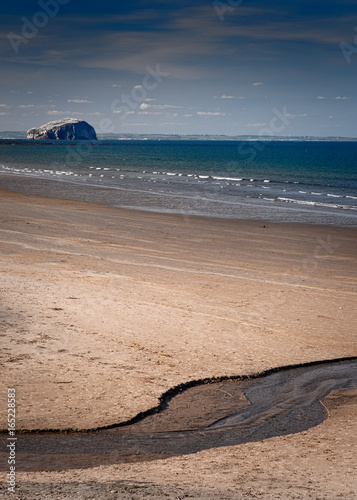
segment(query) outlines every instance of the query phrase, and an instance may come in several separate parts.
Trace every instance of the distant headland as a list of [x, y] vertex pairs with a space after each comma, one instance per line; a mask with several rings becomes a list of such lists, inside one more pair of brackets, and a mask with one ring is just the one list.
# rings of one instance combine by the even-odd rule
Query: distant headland
[[[332, 136], [328, 137], [310, 136], [272, 136], [250, 135], [237, 135], [233, 136], [208, 134], [204, 135], [166, 134], [147, 134], [125, 133], [110, 133], [106, 134], [94, 132], [95, 137], [77, 137], [77, 140], [84, 140], [114, 141], [118, 140], [157, 141], [245, 141], [326, 141], [357, 142], [357, 137], [342, 137]], [[33, 131], [43, 129], [44, 126], [39, 129], [32, 129], [28, 131], [0, 131], [0, 140], [21, 141], [19, 140], [33, 139], [32, 135]], [[50, 138], [41, 137], [41, 140], [47, 139], [48, 140], [66, 140], [66, 136], [62, 139], [58, 137]], [[62, 121], [56, 122], [51, 122], [47, 125], [64, 122]], [[76, 140], [69, 137], [67, 140]], [[27, 136], [31, 132], [31, 137]], [[79, 122], [79, 120], [74, 121]]]
[[33, 128], [28, 130], [26, 138], [33, 140], [97, 140], [96, 132], [92, 126], [85, 121], [72, 118], [67, 118], [57, 121], [52, 121], [38, 128]]

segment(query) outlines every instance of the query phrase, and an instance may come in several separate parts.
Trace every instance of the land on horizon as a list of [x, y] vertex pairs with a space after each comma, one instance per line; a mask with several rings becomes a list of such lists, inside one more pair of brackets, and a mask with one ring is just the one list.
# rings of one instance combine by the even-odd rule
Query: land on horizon
[[[145, 134], [123, 133], [115, 133], [105, 134], [97, 133], [98, 141], [113, 140], [168, 140], [172, 141], [187, 140], [218, 141], [357, 141], [357, 137], [329, 136], [324, 137], [316, 136], [279, 136], [257, 135], [221, 135], [199, 134], [195, 135], [189, 134]], [[0, 131], [0, 140], [27, 140], [27, 131]], [[33, 142], [33, 140], [28, 140], [29, 142]]]

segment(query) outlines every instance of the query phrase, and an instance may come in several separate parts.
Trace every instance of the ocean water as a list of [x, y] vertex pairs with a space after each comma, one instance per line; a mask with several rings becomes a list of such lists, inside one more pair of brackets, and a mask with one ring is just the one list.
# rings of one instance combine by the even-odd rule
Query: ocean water
[[[347, 225], [357, 225], [357, 142], [316, 141], [312, 142], [293, 141], [240, 142], [236, 141], [110, 141], [62, 143], [49, 143], [22, 141], [11, 144], [7, 141], [0, 141], [0, 173], [16, 176], [16, 190], [29, 193], [105, 203], [116, 206], [165, 212], [205, 215], [219, 217]], [[0, 186], [8, 188], [10, 176], [2, 176]]]

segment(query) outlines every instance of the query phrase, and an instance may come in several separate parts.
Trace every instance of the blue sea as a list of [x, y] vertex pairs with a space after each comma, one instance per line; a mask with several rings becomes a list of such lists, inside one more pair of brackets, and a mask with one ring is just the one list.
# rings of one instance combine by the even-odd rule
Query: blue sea
[[35, 194], [104, 203], [114, 206], [163, 212], [241, 219], [259, 219], [283, 222], [317, 223], [350, 226], [357, 226], [357, 142], [317, 141], [149, 141], [119, 140], [115, 141], [47, 143], [28, 141], [4, 141], [0, 142], [0, 175], [0, 188]]

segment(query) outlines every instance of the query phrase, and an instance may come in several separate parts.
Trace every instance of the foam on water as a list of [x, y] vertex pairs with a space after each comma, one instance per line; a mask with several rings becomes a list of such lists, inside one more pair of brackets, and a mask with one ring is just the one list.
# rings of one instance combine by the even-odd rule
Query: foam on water
[[[156, 205], [157, 211], [175, 210], [177, 197], [186, 200], [187, 212], [193, 210], [201, 214], [241, 218], [242, 214], [242, 203], [254, 205], [254, 210], [263, 208], [262, 216], [266, 217], [266, 207], [270, 206], [270, 213], [284, 207], [293, 207], [296, 212], [296, 219], [301, 220], [302, 207], [316, 213], [320, 223], [323, 209], [329, 224], [337, 213], [339, 224], [344, 216], [346, 224], [354, 224], [351, 217], [346, 218], [346, 214], [355, 215], [357, 208], [357, 186], [356, 171], [357, 143], [267, 143], [254, 161], [249, 161], [238, 154], [239, 143], [165, 142], [138, 141], [100, 142], [81, 155], [79, 146], [64, 144], [49, 145], [20, 143], [11, 148], [0, 141], [0, 172], [18, 176], [54, 180], [79, 186], [90, 186], [136, 193], [130, 205], [151, 209], [155, 208], [154, 200], [146, 206], [144, 193], [149, 191], [161, 199]], [[114, 205], [120, 205], [121, 201], [113, 195], [107, 198]], [[28, 193], [32, 189], [29, 182]], [[180, 212], [186, 208], [182, 205]]]

